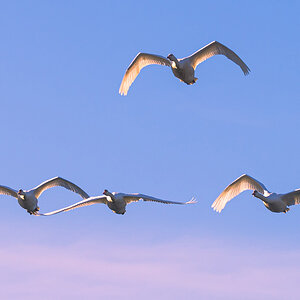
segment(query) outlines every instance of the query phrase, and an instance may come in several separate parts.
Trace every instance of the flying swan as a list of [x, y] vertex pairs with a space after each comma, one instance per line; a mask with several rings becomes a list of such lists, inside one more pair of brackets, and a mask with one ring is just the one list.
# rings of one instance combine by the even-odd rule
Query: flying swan
[[115, 213], [124, 215], [126, 211], [126, 205], [132, 202], [136, 202], [141, 199], [145, 201], [151, 201], [158, 202], [166, 204], [182, 204], [180, 205], [188, 204], [192, 204], [197, 202], [194, 197], [190, 201], [186, 202], [176, 202], [164, 200], [156, 198], [142, 194], [129, 194], [112, 192], [112, 193], [105, 189], [102, 196], [91, 197], [64, 208], [47, 213], [43, 214], [38, 214], [42, 216], [47, 216], [56, 214], [61, 212], [65, 212], [80, 207], [92, 205], [97, 203], [101, 203], [105, 204]]
[[211, 57], [217, 55], [224, 55], [238, 65], [243, 71], [244, 75], [248, 74], [250, 70], [246, 64], [242, 61], [240, 57], [231, 50], [222, 44], [216, 41], [214, 41], [187, 57], [178, 60], [173, 54], [169, 54], [166, 59], [164, 56], [145, 53], [138, 53], [127, 69], [122, 81], [119, 91], [120, 95], [127, 95], [129, 88], [138, 75], [141, 70], [146, 66], [153, 64], [161, 65], [171, 67], [173, 74], [182, 81], [189, 85], [193, 84], [199, 79], [194, 76], [196, 66]]
[[17, 198], [19, 204], [22, 208], [26, 209], [28, 213], [33, 214], [37, 214], [39, 210], [38, 203], [38, 199], [43, 192], [48, 189], [56, 186], [60, 186], [77, 193], [84, 199], [89, 197], [89, 195], [76, 185], [71, 182], [60, 177], [55, 177], [44, 182], [39, 185], [31, 190], [25, 191], [21, 189], [18, 191], [8, 187], [4, 186], [0, 186], [0, 194], [9, 195]]
[[228, 202], [239, 194], [246, 190], [253, 190], [253, 196], [262, 200], [267, 209], [271, 210], [270, 211], [279, 213], [281, 212], [285, 213], [289, 210], [288, 206], [295, 205], [300, 203], [300, 189], [293, 191], [289, 193], [283, 194], [270, 193], [264, 185], [255, 179], [248, 175], [244, 174], [238, 178], [233, 182], [225, 188], [225, 189], [214, 202], [211, 207], [216, 211], [220, 213], [226, 204]]

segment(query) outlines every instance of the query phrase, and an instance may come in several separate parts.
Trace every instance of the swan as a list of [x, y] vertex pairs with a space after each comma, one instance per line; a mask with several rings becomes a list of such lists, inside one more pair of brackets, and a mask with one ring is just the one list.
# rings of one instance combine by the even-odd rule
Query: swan
[[216, 211], [220, 213], [226, 204], [228, 202], [239, 194], [246, 190], [253, 190], [252, 195], [257, 198], [261, 199], [266, 208], [273, 212], [281, 213], [280, 212], [286, 213], [289, 209], [288, 206], [295, 205], [300, 203], [300, 189], [284, 194], [270, 193], [264, 185], [260, 182], [250, 176], [246, 174], [244, 174], [238, 178], [225, 188], [223, 192], [217, 198], [212, 205], [212, 208]]
[[67, 211], [80, 207], [92, 205], [97, 203], [101, 203], [105, 204], [115, 213], [124, 215], [126, 211], [126, 206], [132, 202], [136, 202], [141, 199], [145, 201], [151, 201], [158, 202], [166, 204], [182, 204], [180, 205], [189, 204], [193, 204], [197, 202], [194, 197], [190, 201], [186, 202], [176, 202], [159, 199], [154, 197], [142, 194], [137, 193], [129, 194], [123, 193], [109, 192], [106, 188], [101, 196], [91, 197], [64, 208], [47, 213], [37, 215], [44, 216], [48, 216]]
[[37, 214], [39, 210], [38, 203], [38, 199], [43, 192], [48, 189], [56, 186], [60, 186], [77, 193], [84, 199], [89, 197], [89, 195], [76, 185], [71, 182], [60, 177], [56, 177], [46, 181], [42, 183], [36, 187], [30, 190], [25, 191], [20, 188], [18, 191], [6, 186], [0, 186], [0, 194], [9, 195], [17, 198], [19, 204], [22, 208], [26, 209], [29, 214]]
[[214, 41], [187, 57], [181, 59], [177, 59], [173, 54], [169, 54], [166, 59], [164, 56], [145, 53], [138, 53], [127, 69], [122, 81], [119, 91], [120, 95], [127, 95], [129, 89], [131, 85], [135, 79], [138, 75], [142, 68], [149, 65], [154, 64], [166, 66], [171, 67], [173, 74], [182, 81], [189, 85], [193, 84], [199, 79], [194, 76], [196, 67], [201, 63], [211, 57], [215, 55], [224, 55], [238, 65], [243, 71], [244, 75], [248, 74], [250, 70], [246, 64], [242, 61], [240, 57], [231, 50], [222, 44], [216, 41]]

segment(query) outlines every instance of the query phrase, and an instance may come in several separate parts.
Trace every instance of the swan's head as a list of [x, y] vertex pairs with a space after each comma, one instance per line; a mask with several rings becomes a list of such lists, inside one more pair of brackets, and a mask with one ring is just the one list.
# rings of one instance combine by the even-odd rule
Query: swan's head
[[21, 189], [16, 193], [19, 195], [20, 195], [24, 196], [25, 194], [23, 190]]
[[106, 189], [103, 191], [103, 193], [104, 195], [109, 196], [113, 198], [114, 197], [113, 194]]
[[17, 192], [18, 198], [19, 198], [25, 201], [25, 192], [21, 189]]
[[175, 56], [172, 54], [170, 54], [166, 57], [171, 61], [176, 61], [177, 60]]

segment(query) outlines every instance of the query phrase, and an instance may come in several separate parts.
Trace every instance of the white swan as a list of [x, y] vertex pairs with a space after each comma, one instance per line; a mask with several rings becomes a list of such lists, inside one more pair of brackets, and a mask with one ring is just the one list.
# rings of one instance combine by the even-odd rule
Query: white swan
[[240, 58], [240, 57], [231, 50], [222, 44], [216, 41], [214, 41], [199, 50], [191, 55], [187, 57], [181, 59], [177, 59], [172, 53], [166, 58], [162, 56], [144, 53], [138, 53], [127, 69], [122, 81], [119, 91], [120, 95], [127, 95], [129, 89], [131, 85], [141, 70], [143, 68], [151, 64], [155, 64], [167, 66], [171, 67], [174, 75], [182, 81], [189, 85], [195, 83], [197, 79], [194, 75], [196, 67], [202, 62], [215, 55], [225, 55], [229, 59], [236, 63], [241, 68], [245, 75], [249, 74], [250, 69], [248, 67]]
[[289, 193], [283, 194], [270, 193], [264, 185], [255, 179], [248, 175], [244, 174], [237, 179], [228, 186], [225, 189], [214, 202], [211, 207], [216, 211], [220, 213], [226, 204], [228, 202], [239, 194], [246, 190], [253, 190], [252, 195], [262, 200], [264, 204], [270, 211], [275, 212], [283, 212], [285, 213], [290, 210], [287, 206], [295, 205], [300, 203], [300, 189], [294, 191]]
[[55, 177], [44, 182], [39, 185], [31, 190], [25, 191], [21, 189], [18, 191], [8, 187], [4, 186], [0, 186], [0, 194], [10, 195], [17, 198], [19, 204], [22, 208], [26, 209], [29, 214], [35, 214], [39, 211], [39, 207], [37, 206], [39, 197], [44, 191], [48, 189], [56, 186], [60, 186], [77, 193], [84, 199], [89, 197], [89, 195], [76, 185], [71, 182], [60, 177]]
[[53, 215], [58, 213], [68, 211], [80, 207], [92, 205], [97, 203], [101, 203], [105, 204], [114, 212], [118, 214], [125, 214], [126, 210], [126, 205], [132, 202], [136, 202], [141, 199], [145, 201], [151, 201], [158, 202], [166, 204], [191, 204], [197, 202], [194, 197], [190, 201], [186, 202], [176, 202], [164, 200], [156, 198], [142, 194], [132, 194], [118, 193], [114, 192], [112, 193], [105, 189], [103, 193], [104, 195], [89, 198], [64, 208], [47, 213], [38, 215], [45, 216]]

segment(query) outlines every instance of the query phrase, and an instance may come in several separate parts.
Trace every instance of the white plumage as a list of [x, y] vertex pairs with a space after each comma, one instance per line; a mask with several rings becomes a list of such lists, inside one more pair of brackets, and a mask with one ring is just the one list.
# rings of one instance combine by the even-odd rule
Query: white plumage
[[99, 203], [105, 204], [114, 212], [118, 214], [125, 214], [127, 204], [141, 200], [146, 201], [151, 201], [158, 202], [166, 204], [180, 204], [178, 205], [191, 204], [196, 203], [196, 201], [193, 197], [189, 202], [177, 202], [159, 199], [154, 197], [142, 194], [129, 194], [112, 192], [112, 193], [107, 190], [104, 190], [103, 195], [89, 198], [64, 208], [47, 213], [38, 215], [44, 216], [48, 216], [56, 214], [61, 212], [65, 212], [77, 208], [91, 205]]
[[257, 198], [261, 199], [266, 207], [273, 212], [282, 212], [286, 213], [289, 209], [288, 206], [294, 205], [300, 203], [300, 189], [294, 191], [289, 193], [283, 194], [270, 193], [264, 185], [260, 182], [248, 175], [244, 174], [238, 178], [225, 188], [223, 192], [217, 198], [212, 205], [213, 209], [218, 212], [221, 212], [222, 210], [229, 201], [244, 191], [249, 190], [253, 191], [252, 195]]
[[26, 209], [29, 214], [35, 214], [39, 211], [39, 207], [37, 206], [39, 197], [44, 191], [48, 189], [56, 186], [60, 186], [79, 194], [84, 199], [89, 197], [89, 195], [76, 185], [69, 181], [60, 177], [56, 177], [46, 181], [42, 183], [36, 187], [30, 190], [25, 191], [21, 189], [18, 191], [8, 187], [4, 186], [0, 186], [0, 194], [10, 195], [17, 198], [19, 204], [22, 208]]
[[250, 70], [246, 64], [242, 61], [238, 55], [228, 48], [222, 44], [216, 41], [214, 41], [187, 57], [181, 59], [177, 59], [172, 53], [166, 58], [162, 56], [152, 54], [144, 53], [140, 53], [136, 56], [127, 69], [122, 81], [119, 91], [120, 95], [127, 95], [129, 89], [131, 85], [139, 73], [144, 67], [152, 64], [156, 64], [171, 67], [174, 75], [182, 81], [189, 85], [194, 83], [198, 80], [194, 75], [195, 70], [198, 65], [209, 58], [215, 55], [224, 55], [238, 65], [246, 76]]

